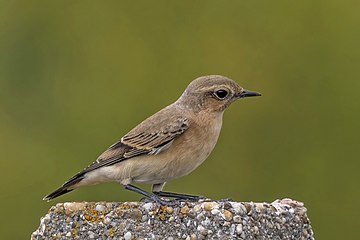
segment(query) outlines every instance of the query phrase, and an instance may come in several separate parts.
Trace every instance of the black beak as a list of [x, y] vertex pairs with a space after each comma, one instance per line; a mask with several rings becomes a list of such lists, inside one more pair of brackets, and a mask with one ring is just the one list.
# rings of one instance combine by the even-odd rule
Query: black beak
[[252, 97], [257, 96], [261, 96], [261, 93], [256, 92], [244, 89], [238, 94], [239, 98]]

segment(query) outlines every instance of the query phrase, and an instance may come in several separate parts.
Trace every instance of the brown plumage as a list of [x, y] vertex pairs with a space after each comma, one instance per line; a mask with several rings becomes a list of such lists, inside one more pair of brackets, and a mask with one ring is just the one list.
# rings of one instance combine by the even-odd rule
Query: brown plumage
[[[58, 189], [46, 196], [43, 200], [50, 200], [54, 198], [79, 187], [104, 182], [115, 181], [121, 183], [125, 188], [142, 194], [162, 204], [165, 202], [157, 196], [188, 198], [192, 199], [197, 196], [162, 192], [162, 188], [167, 181], [186, 175], [195, 169], [206, 159], [213, 149], [217, 141], [221, 129], [223, 112], [231, 103], [240, 98], [261, 95], [258, 93], [245, 90], [232, 80], [226, 77], [218, 75], [200, 77], [191, 82], [179, 99], [174, 103], [166, 107], [145, 120], [133, 129], [99, 156], [96, 161], [71, 178]], [[153, 193], [146, 192], [132, 185], [132, 183], [144, 183], [153, 184]]]

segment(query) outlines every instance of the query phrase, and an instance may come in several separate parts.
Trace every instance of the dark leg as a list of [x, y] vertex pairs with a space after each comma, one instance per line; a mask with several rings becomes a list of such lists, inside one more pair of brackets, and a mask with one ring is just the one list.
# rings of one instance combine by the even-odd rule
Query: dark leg
[[123, 186], [128, 190], [133, 191], [140, 194], [145, 196], [149, 198], [154, 201], [160, 205], [168, 205], [171, 203], [167, 201], [162, 199], [158, 196], [154, 194], [147, 192], [137, 187], [130, 184]]
[[155, 194], [162, 197], [171, 197], [179, 199], [189, 200], [193, 201], [197, 201], [201, 199], [205, 199], [207, 197], [192, 195], [176, 193], [160, 191], [158, 192], [152, 192]]

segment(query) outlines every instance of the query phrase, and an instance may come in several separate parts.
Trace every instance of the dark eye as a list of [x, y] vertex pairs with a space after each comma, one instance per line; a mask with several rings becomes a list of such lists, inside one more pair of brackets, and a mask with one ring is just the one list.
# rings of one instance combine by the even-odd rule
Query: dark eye
[[215, 91], [214, 95], [215, 94], [217, 98], [222, 99], [226, 98], [227, 94], [228, 96], [228, 91], [222, 89]]

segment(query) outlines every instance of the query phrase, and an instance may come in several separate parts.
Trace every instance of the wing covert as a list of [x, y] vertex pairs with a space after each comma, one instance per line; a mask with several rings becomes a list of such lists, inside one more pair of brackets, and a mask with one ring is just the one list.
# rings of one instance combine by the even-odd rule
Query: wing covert
[[187, 118], [182, 117], [178, 117], [174, 119], [165, 119], [168, 121], [162, 121], [158, 122], [155, 126], [150, 124], [148, 128], [144, 127], [136, 128], [134, 129], [124, 136], [121, 140], [122, 143], [131, 147], [141, 150], [146, 150], [156, 152], [156, 149], [169, 145], [175, 138], [183, 133], [187, 130], [189, 126], [189, 122]]

